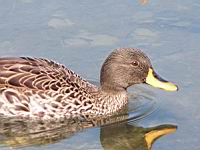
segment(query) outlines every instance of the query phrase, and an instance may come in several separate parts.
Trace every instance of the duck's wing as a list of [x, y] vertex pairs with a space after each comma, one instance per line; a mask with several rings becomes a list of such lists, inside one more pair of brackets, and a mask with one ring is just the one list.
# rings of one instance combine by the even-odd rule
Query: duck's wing
[[0, 87], [10, 87], [24, 89], [49, 90], [51, 90], [58, 91], [64, 87], [76, 87], [81, 88], [87, 91], [91, 91], [96, 90], [96, 86], [93, 85], [88, 82], [72, 71], [66, 68], [62, 65], [46, 59], [41, 58], [19, 57], [20, 58], [14, 57], [6, 57], [4, 58], [0, 58]]

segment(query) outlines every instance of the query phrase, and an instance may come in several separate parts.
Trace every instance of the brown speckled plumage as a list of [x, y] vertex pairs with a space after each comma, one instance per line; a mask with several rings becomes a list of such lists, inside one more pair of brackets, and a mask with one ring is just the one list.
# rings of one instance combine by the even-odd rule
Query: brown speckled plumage
[[[0, 114], [11, 117], [21, 117], [46, 119], [68, 117], [66, 118], [81, 116], [83, 117], [88, 116], [93, 117], [111, 114], [121, 109], [127, 104], [127, 94], [126, 89], [131, 85], [143, 82], [147, 74], [150, 63], [149, 59], [140, 51], [136, 49], [127, 49], [117, 49], [107, 58], [103, 65], [101, 72], [101, 85], [99, 88], [91, 84], [72, 71], [61, 65], [49, 60], [39, 58], [19, 57], [21, 58], [9, 57], [0, 58]], [[139, 70], [130, 65], [134, 59], [142, 63]]]

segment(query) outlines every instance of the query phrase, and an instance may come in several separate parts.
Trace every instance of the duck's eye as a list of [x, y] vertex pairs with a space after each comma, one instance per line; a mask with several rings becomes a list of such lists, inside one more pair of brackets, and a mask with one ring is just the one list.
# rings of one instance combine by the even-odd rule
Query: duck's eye
[[139, 62], [138, 61], [134, 61], [133, 60], [132, 65], [136, 67], [139, 66]]

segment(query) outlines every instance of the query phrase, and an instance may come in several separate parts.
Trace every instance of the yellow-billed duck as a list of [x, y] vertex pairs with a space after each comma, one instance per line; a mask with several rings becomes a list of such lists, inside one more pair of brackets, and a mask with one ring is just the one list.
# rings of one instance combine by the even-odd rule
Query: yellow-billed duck
[[4, 57], [0, 58], [0, 115], [11, 117], [36, 118], [41, 119], [49, 119], [66, 117], [67, 118], [82, 116], [93, 117], [99, 117], [105, 115], [110, 115], [122, 109], [128, 103], [127, 92], [127, 88], [135, 84], [144, 83], [169, 91], [177, 91], [178, 87], [172, 83], [164, 80], [156, 74], [150, 62], [150, 60], [141, 50], [132, 48], [120, 48], [113, 51], [106, 59], [102, 66], [100, 74], [100, 86], [98, 87], [88, 82], [69, 69], [62, 65], [46, 59], [41, 58], [17, 57]]

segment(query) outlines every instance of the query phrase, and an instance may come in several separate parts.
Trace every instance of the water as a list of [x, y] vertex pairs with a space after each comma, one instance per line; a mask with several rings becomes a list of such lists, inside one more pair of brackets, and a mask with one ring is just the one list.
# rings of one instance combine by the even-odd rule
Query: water
[[[138, 138], [141, 132], [150, 127], [156, 127], [159, 125], [167, 125], [162, 128], [168, 128], [168, 124], [174, 124], [178, 125], [178, 130], [173, 134], [168, 135], [158, 139], [153, 145], [152, 149], [157, 150], [169, 150], [173, 149], [180, 150], [186, 150], [191, 149], [196, 150], [200, 149], [199, 138], [200, 111], [199, 90], [200, 82], [198, 78], [200, 75], [199, 67], [200, 61], [200, 46], [199, 42], [200, 36], [199, 18], [200, 4], [199, 0], [185, 1], [187, 0], [161, 1], [157, 0], [149, 1], [143, 6], [139, 1], [125, 0], [104, 0], [100, 1], [84, 0], [86, 1], [78, 0], [74, 1], [70, 0], [45, 0], [41, 1], [37, 0], [0, 0], [0, 56], [26, 56], [43, 57], [55, 60], [64, 64], [85, 78], [94, 81], [98, 81], [99, 77], [99, 71], [102, 63], [105, 58], [114, 48], [123, 47], [136, 47], [140, 48], [149, 55], [152, 60], [155, 69], [158, 73], [171, 81], [175, 81], [179, 86], [180, 90], [174, 93], [164, 92], [160, 90], [145, 86], [138, 86], [129, 91], [130, 95], [139, 92], [137, 102], [141, 101], [140, 97], [145, 99], [137, 105], [128, 106], [130, 109], [136, 106], [140, 107], [139, 111], [133, 111], [129, 110], [132, 115], [133, 121], [123, 122], [121, 126], [117, 124], [105, 128], [96, 127], [84, 129], [69, 135], [59, 130], [48, 133], [51, 135], [49, 141], [40, 146], [32, 145], [20, 149], [28, 150], [49, 149], [53, 150], [58, 149], [113, 149], [116, 143], [126, 146], [125, 149], [135, 148], [134, 147], [145, 149], [144, 143], [144, 139]], [[28, 132], [30, 128], [20, 124], [10, 129], [24, 129]], [[0, 148], [4, 150], [11, 149], [3, 143]], [[5, 141], [5, 136], [1, 135], [0, 139]], [[111, 134], [105, 134], [110, 130]], [[46, 131], [42, 134], [48, 135]], [[156, 111], [152, 112], [156, 107]], [[142, 118], [143, 115], [147, 117]], [[138, 117], [142, 119], [137, 120]]]

